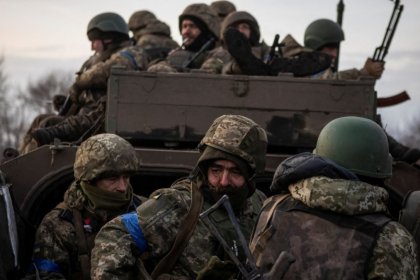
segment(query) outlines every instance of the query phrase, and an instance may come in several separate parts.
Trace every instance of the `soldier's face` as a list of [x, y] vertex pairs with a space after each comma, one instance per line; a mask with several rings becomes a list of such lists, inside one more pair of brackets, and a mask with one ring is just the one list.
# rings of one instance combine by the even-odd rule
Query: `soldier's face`
[[99, 188], [106, 191], [113, 192], [118, 192], [122, 193], [126, 192], [129, 184], [129, 177], [127, 176], [114, 176], [116, 177], [111, 177], [98, 180], [95, 185]]
[[201, 31], [196, 25], [194, 22], [188, 19], [184, 19], [181, 24], [181, 33], [183, 41], [183, 44], [186, 46], [190, 45], [201, 33]]
[[245, 23], [239, 23], [236, 27], [237, 30], [241, 32], [241, 33], [245, 35], [245, 37], [249, 40], [251, 36], [251, 28], [249, 24]]
[[98, 54], [102, 53], [104, 51], [104, 47], [103, 42], [102, 40], [92, 40], [91, 43], [91, 50]]
[[208, 171], [208, 181], [211, 186], [210, 187], [218, 193], [229, 193], [234, 192], [246, 185], [245, 178], [235, 163], [229, 160], [217, 160], [209, 165]]
[[330, 46], [327, 46], [323, 47], [320, 51], [323, 53], [330, 55], [332, 58], [333, 63], [337, 57], [338, 50], [337, 47]]

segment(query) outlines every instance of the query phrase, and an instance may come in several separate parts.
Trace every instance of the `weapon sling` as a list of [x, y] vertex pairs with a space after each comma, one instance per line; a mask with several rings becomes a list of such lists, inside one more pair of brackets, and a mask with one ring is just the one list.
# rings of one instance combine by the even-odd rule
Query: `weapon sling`
[[195, 228], [198, 221], [199, 215], [202, 208], [204, 199], [203, 195], [201, 191], [201, 182], [199, 186], [194, 182], [191, 182], [191, 205], [189, 211], [186, 216], [182, 223], [177, 235], [174, 243], [171, 249], [168, 254], [163, 257], [156, 266], [153, 271], [151, 275], [153, 279], [157, 279], [159, 275], [160, 275], [171, 270], [175, 264], [181, 254], [185, 248]]

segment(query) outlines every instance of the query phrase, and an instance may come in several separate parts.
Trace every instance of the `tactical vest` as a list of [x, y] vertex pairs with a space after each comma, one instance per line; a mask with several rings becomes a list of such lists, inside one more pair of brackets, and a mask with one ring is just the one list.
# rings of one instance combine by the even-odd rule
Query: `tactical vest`
[[366, 279], [369, 261], [379, 232], [391, 219], [382, 214], [375, 214], [352, 216], [343, 215], [327, 211], [323, 211], [308, 207], [301, 202], [285, 195], [271, 197], [266, 203], [261, 213], [250, 245], [251, 251], [256, 260], [257, 266], [268, 271], [275, 262], [281, 251], [286, 251], [292, 254], [296, 260], [290, 267], [283, 279]]
[[[207, 54], [207, 52], [204, 52], [195, 57], [196, 53], [194, 52], [189, 51], [181, 49], [179, 49], [170, 53], [167, 58], [171, 66], [178, 70], [179, 71], [183, 71], [187, 70], [185, 68], [191, 69], [195, 69], [200, 68], [201, 64], [202, 65]], [[190, 62], [188, 66], [186, 68], [186, 63]]]

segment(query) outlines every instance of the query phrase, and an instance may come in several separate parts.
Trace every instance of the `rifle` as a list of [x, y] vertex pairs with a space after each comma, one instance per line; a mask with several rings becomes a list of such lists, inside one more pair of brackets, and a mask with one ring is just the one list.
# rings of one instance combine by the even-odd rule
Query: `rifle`
[[273, 60], [275, 56], [276, 49], [277, 47], [279, 51], [279, 55], [282, 56], [282, 53], [281, 46], [283, 46], [283, 44], [279, 44], [279, 38], [280, 38], [279, 34], [276, 34], [273, 41], [272, 45], [271, 45], [269, 53], [264, 62], [264, 63], [268, 64], [269, 63]]
[[194, 61], [204, 52], [212, 45], [216, 38], [212, 37], [200, 48], [201, 49], [197, 52], [189, 59], [182, 64], [182, 68], [184, 69], [189, 68]]
[[373, 57], [373, 61], [383, 62], [388, 52], [391, 43], [402, 12], [404, 6], [400, 4], [400, 0], [395, 0], [394, 8], [388, 25], [381, 45], [375, 49]]
[[[284, 275], [295, 260], [291, 254], [285, 251], [282, 252], [279, 256], [269, 272], [265, 272], [257, 267], [255, 260], [249, 249], [248, 244], [241, 230], [238, 222], [234, 213], [227, 195], [223, 195], [221, 199], [208, 209], [200, 214], [200, 218], [212, 234], [216, 237], [223, 247], [225, 251], [238, 268], [244, 279], [249, 280], [262, 279], [260, 280], [270, 279], [274, 276], [278, 279], [282, 279]], [[228, 214], [230, 220], [234, 228], [236, 234], [239, 239], [240, 245], [246, 257], [246, 260], [243, 264], [238, 257], [238, 247], [234, 241], [233, 247], [229, 245], [210, 218], [210, 214], [217, 210], [222, 205], [223, 205]]]
[[[343, 0], [340, 0], [338, 4], [337, 5], [337, 24], [341, 27], [342, 27], [343, 17], [345, 5], [344, 6]], [[336, 58], [334, 62], [334, 66], [333, 66], [335, 71], [338, 71], [339, 58], [340, 50], [340, 45], [338, 45]]]

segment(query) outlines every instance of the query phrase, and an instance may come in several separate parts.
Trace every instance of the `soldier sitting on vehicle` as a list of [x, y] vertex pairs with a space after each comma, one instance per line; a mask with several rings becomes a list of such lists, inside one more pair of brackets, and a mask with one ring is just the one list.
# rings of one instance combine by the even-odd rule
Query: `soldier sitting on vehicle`
[[54, 126], [38, 129], [31, 131], [31, 136], [36, 142], [35, 147], [51, 143], [55, 137], [63, 141], [71, 141], [82, 140], [94, 134], [103, 132], [107, 85], [112, 66], [119, 65], [132, 70], [146, 70], [148, 61], [147, 56], [142, 48], [138, 46], [132, 46], [132, 42], [129, 39], [128, 28], [127, 24], [122, 17], [114, 13], [101, 13], [91, 19], [87, 27], [87, 35], [92, 45], [92, 49], [95, 53], [82, 67], [75, 82], [69, 90], [69, 95], [61, 113], [66, 118]]
[[26, 279], [47, 279], [90, 279], [90, 253], [93, 246], [93, 240], [102, 225], [113, 218], [124, 213], [135, 210], [141, 203], [142, 198], [135, 195], [129, 181], [131, 175], [138, 171], [139, 163], [136, 153], [132, 145], [122, 138], [113, 134], [100, 134], [91, 137], [82, 143], [77, 150], [74, 165], [74, 174], [75, 180], [64, 194], [64, 200], [45, 216], [37, 230], [33, 254], [33, 264]]
[[[344, 32], [339, 24], [329, 19], [318, 19], [309, 24], [305, 31], [304, 38], [304, 43], [305, 47], [315, 51], [319, 51], [327, 54], [332, 57], [332, 64], [333, 66], [336, 58], [337, 60], [338, 49], [340, 44], [344, 39]], [[368, 58], [363, 66], [360, 70], [355, 68], [336, 72], [336, 69], [330, 68], [319, 77], [323, 79], [331, 79], [335, 78], [342, 79], [357, 79], [361, 77], [370, 77], [376, 79], [380, 78], [384, 70], [384, 62], [374, 61], [370, 58]]]
[[389, 153], [387, 138], [382, 128], [371, 120], [358, 117], [343, 117], [334, 120], [327, 124], [320, 133], [314, 153], [304, 153], [293, 156], [282, 162], [276, 170], [270, 190], [279, 194], [268, 199], [260, 215], [250, 246], [258, 266], [264, 269], [271, 267], [281, 251], [289, 251], [296, 259], [282, 279], [418, 279], [418, 266], [416, 258], [416, 245], [410, 233], [400, 224], [391, 220], [388, 215], [387, 202], [389, 197], [384, 184], [385, 179], [392, 176], [392, 158]]
[[171, 38], [171, 34], [170, 27], [165, 23], [157, 19], [153, 13], [144, 10], [142, 11], [138, 11], [132, 14], [128, 22], [129, 29], [133, 34], [133, 38], [138, 46], [142, 47], [146, 52], [150, 60], [152, 60], [166, 57], [170, 51], [179, 47], [178, 43]]
[[[148, 71], [155, 72], [179, 72], [188, 71], [192, 69], [200, 69], [202, 65], [208, 57], [209, 51], [215, 48], [218, 42], [220, 29], [219, 19], [214, 11], [206, 4], [192, 4], [187, 6], [179, 17], [179, 29], [182, 37], [183, 43], [181, 47], [171, 51], [165, 60], [157, 61], [156, 63], [149, 66]], [[209, 68], [205, 71], [212, 72], [216, 72]]]
[[[92, 252], [92, 279], [149, 279], [147, 274], [151, 273], [153, 279], [191, 279], [227, 279], [235, 273], [236, 267], [226, 258], [220, 243], [198, 218], [199, 213], [207, 209], [226, 193], [229, 197], [234, 211], [247, 242], [262, 205], [265, 195], [255, 188], [254, 176], [264, 171], [267, 140], [265, 130], [250, 119], [237, 115], [223, 115], [215, 120], [201, 141], [199, 147], [201, 155], [190, 177], [177, 181], [169, 188], [158, 190], [151, 194], [149, 199], [137, 208], [137, 212], [121, 216], [113, 220], [103, 227], [95, 240], [95, 246]], [[226, 212], [219, 208], [213, 215], [218, 227], [229, 244], [240, 243], [235, 237], [235, 232]], [[211, 271], [213, 266], [223, 268], [218, 271]], [[208, 278], [211, 274], [215, 278]], [[147, 271], [143, 268], [143, 262]]]
[[[313, 75], [324, 71], [330, 67], [332, 58], [328, 55], [320, 52], [306, 52], [298, 53], [291, 57], [282, 57], [272, 49], [261, 48], [265, 52], [255, 53], [253, 46], [252, 37], [248, 38], [246, 33], [237, 28], [226, 28], [223, 34], [223, 42], [226, 49], [234, 59], [233, 64], [224, 69], [225, 72], [240, 73], [248, 75], [269, 76], [275, 76], [281, 73], [291, 73], [296, 77], [304, 77]], [[225, 19], [224, 24], [228, 20], [230, 16], [234, 16], [234, 13]], [[256, 36], [255, 31], [253, 36]], [[252, 35], [252, 27], [251, 32]]]

